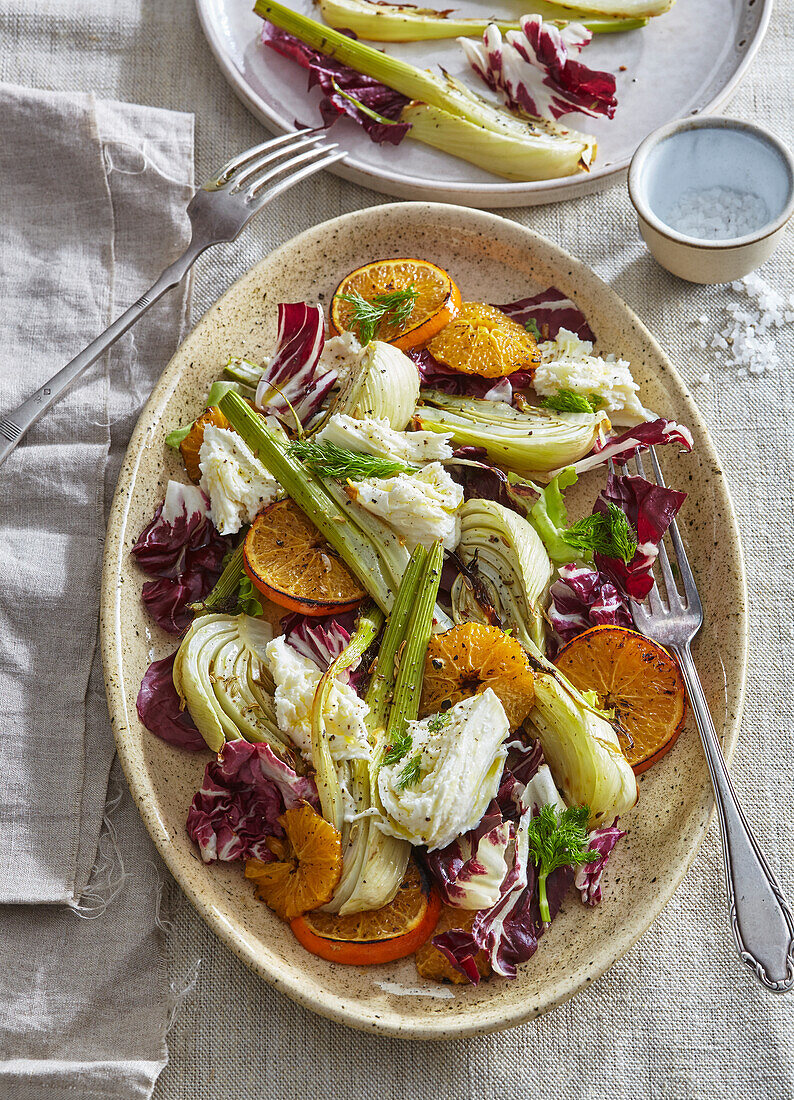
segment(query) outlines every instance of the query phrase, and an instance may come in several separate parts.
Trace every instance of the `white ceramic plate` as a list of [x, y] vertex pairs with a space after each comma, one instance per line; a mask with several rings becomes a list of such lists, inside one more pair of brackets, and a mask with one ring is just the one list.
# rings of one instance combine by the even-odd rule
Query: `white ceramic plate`
[[[619, 106], [613, 121], [568, 114], [564, 122], [597, 136], [599, 149], [595, 168], [587, 175], [530, 183], [510, 183], [453, 157], [406, 138], [399, 147], [374, 145], [356, 125], [344, 118], [334, 125], [333, 134], [350, 152], [348, 160], [330, 169], [340, 176], [396, 197], [448, 201], [475, 207], [514, 207], [556, 201], [593, 191], [627, 166], [637, 146], [649, 133], [670, 120], [692, 114], [716, 111], [735, 89], [762, 40], [771, 14], [772, 0], [678, 0], [672, 10], [640, 31], [596, 36], [584, 55], [589, 67], [616, 72]], [[317, 92], [307, 93], [307, 72], [258, 44], [263, 21], [252, 12], [253, 0], [195, 0], [202, 26], [222, 71], [241, 100], [269, 129], [281, 132], [294, 129], [295, 122], [318, 125]], [[454, 41], [387, 45], [387, 51], [426, 69], [441, 64], [455, 76], [462, 76], [473, 87], [486, 88], [466, 67], [459, 45]], [[531, 2], [517, 9], [515, 0], [496, 0], [487, 11], [505, 19], [531, 10]], [[482, 15], [483, 6], [475, 0], [460, 0], [455, 9], [465, 16]], [[293, 0], [292, 8], [319, 19], [319, 10], [311, 0]]]
[[[278, 301], [328, 299], [342, 276], [370, 258], [411, 254], [426, 257], [452, 272], [465, 297], [475, 293], [491, 301], [508, 301], [554, 285], [579, 303], [603, 348], [630, 360], [647, 406], [690, 426], [696, 443], [692, 455], [662, 454], [668, 482], [689, 492], [680, 521], [703, 600], [706, 620], [693, 648], [718, 731], [730, 756], [736, 740], [743, 699], [747, 641], [746, 589], [736, 522], [720, 465], [701, 418], [680, 377], [644, 326], [620, 299], [587, 268], [546, 239], [495, 215], [439, 204], [407, 203], [378, 206], [324, 223], [293, 239], [252, 268], [210, 309], [171, 360], [141, 416], [130, 443], [113, 504], [105, 548], [101, 632], [108, 698], [119, 754], [140, 812], [165, 862], [194, 906], [215, 932], [257, 973], [311, 1010], [365, 1030], [417, 1038], [459, 1038], [517, 1024], [552, 1008], [609, 968], [651, 924], [682, 879], [704, 835], [714, 800], [697, 731], [688, 725], [671, 751], [639, 779], [640, 800], [621, 822], [629, 832], [606, 867], [603, 904], [591, 910], [571, 895], [535, 954], [513, 981], [493, 980], [476, 988], [440, 986], [418, 978], [413, 959], [367, 968], [334, 965], [307, 954], [272, 912], [256, 899], [238, 864], [204, 866], [184, 827], [187, 813], [211, 754], [175, 750], [142, 728], [134, 707], [141, 679], [149, 663], [174, 651], [177, 644], [150, 621], [139, 598], [144, 578], [128, 552], [163, 496], [169, 477], [185, 480], [183, 465], [163, 443], [167, 432], [199, 414], [210, 383], [220, 375], [230, 353], [259, 361], [273, 349]], [[582, 476], [579, 515], [591, 504], [603, 481], [603, 470]]]

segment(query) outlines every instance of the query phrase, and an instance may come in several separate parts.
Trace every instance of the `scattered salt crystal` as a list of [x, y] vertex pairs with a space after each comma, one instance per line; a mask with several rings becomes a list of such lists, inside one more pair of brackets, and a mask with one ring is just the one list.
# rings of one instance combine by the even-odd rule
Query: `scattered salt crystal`
[[707, 346], [707, 344], [705, 340], [702, 339], [698, 341], [699, 347], [704, 350]]
[[706, 324], [710, 322], [710, 318], [707, 314], [703, 314], [698, 318], [700, 324]]
[[704, 189], [688, 189], [683, 191], [664, 219], [670, 227], [686, 236], [702, 240], [723, 240], [743, 237], [757, 231], [769, 221], [770, 215], [766, 202], [757, 194], [724, 187], [712, 187]]
[[700, 384], [707, 384], [710, 380], [710, 373], [706, 372], [700, 376], [699, 381]]
[[[788, 308], [788, 300], [756, 274], [756, 272], [730, 284], [732, 289], [742, 300], [727, 302], [724, 307], [728, 319], [721, 331], [712, 336], [709, 346], [715, 350], [715, 359], [724, 360], [725, 366], [736, 369], [739, 378], [756, 377], [777, 369], [781, 364], [781, 357], [775, 345], [776, 330], [794, 321], [794, 310]], [[706, 342], [700, 339], [699, 345], [702, 349]]]

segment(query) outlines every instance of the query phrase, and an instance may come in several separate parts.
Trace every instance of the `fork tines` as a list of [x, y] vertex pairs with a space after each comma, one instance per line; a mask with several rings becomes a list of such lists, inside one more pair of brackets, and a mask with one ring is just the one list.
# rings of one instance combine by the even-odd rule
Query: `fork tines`
[[[659, 544], [658, 562], [664, 582], [667, 606], [663, 602], [656, 579], [648, 597], [651, 614], [656, 617], [685, 612], [694, 617], [702, 615], [702, 608], [695, 581], [678, 528], [677, 522], [673, 518], [665, 535]], [[656, 483], [662, 488], [667, 488], [654, 447], [648, 448]], [[669, 537], [684, 592], [680, 593], [665, 542]], [[633, 456], [639, 476], [647, 479], [641, 455], [638, 449]], [[627, 463], [621, 462], [621, 468], [624, 473], [629, 472]], [[636, 601], [632, 601], [633, 607], [637, 607]]]
[[[345, 157], [337, 143], [328, 143], [325, 139], [325, 129], [318, 128], [311, 130], [302, 130], [270, 140], [250, 149], [227, 162], [216, 176], [204, 185], [204, 189], [222, 191], [230, 195], [237, 195], [245, 189], [244, 198], [247, 202], [271, 199], [283, 189]], [[281, 175], [287, 177], [283, 182], [276, 182]]]

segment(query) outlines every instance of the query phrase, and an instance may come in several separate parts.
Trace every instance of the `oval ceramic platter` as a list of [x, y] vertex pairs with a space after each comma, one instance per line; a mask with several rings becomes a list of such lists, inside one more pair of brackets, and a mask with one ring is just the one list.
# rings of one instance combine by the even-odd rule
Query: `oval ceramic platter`
[[[663, 454], [669, 484], [688, 490], [681, 522], [705, 606], [706, 622], [694, 648], [707, 695], [728, 753], [735, 744], [743, 697], [747, 638], [746, 593], [740, 544], [727, 486], [701, 417], [675, 369], [633, 312], [590, 270], [545, 239], [495, 215], [442, 205], [414, 203], [379, 206], [329, 221], [288, 242], [246, 273], [207, 313], [171, 360], [142, 414], [130, 444], [115, 497], [106, 543], [102, 600], [102, 640], [108, 698], [119, 753], [139, 810], [166, 864], [202, 917], [236, 954], [266, 980], [314, 1012], [366, 1030], [415, 1038], [463, 1037], [515, 1025], [556, 1006], [608, 969], [647, 929], [681, 881], [703, 837], [712, 809], [711, 787], [696, 730], [688, 727], [670, 753], [639, 779], [640, 802], [621, 822], [629, 833], [608, 864], [603, 904], [591, 910], [572, 897], [515, 981], [491, 980], [476, 988], [433, 984], [417, 977], [413, 958], [371, 969], [334, 965], [307, 954], [267, 906], [257, 901], [238, 864], [205, 866], [185, 831], [186, 814], [211, 755], [174, 749], [145, 730], [138, 720], [134, 702], [147, 664], [172, 652], [176, 643], [150, 622], [139, 599], [143, 577], [128, 552], [162, 498], [169, 477], [187, 480], [177, 458], [163, 444], [168, 431], [200, 413], [208, 388], [232, 354], [259, 361], [272, 351], [279, 301], [328, 301], [341, 276], [368, 260], [405, 255], [427, 258], [449, 270], [466, 296], [506, 302], [554, 285], [576, 300], [595, 331], [599, 348], [630, 360], [646, 406], [689, 425], [696, 441], [692, 455]], [[589, 511], [604, 471], [582, 477], [582, 511]]]
[[[638, 31], [595, 36], [582, 57], [590, 68], [612, 71], [617, 77], [618, 110], [613, 121], [568, 114], [562, 122], [597, 136], [599, 149], [596, 162], [590, 173], [548, 181], [512, 183], [408, 138], [397, 147], [373, 144], [356, 125], [345, 119], [334, 124], [333, 135], [351, 155], [331, 171], [378, 191], [404, 198], [439, 200], [486, 208], [524, 206], [570, 198], [603, 186], [619, 171], [625, 169], [638, 145], [652, 130], [678, 117], [715, 111], [727, 100], [750, 64], [768, 26], [773, 0], [678, 0], [672, 10]], [[207, 40], [227, 80], [243, 103], [270, 129], [279, 132], [293, 130], [296, 124], [319, 125], [318, 92], [307, 92], [307, 72], [258, 43], [263, 21], [252, 11], [254, 0], [195, 0]], [[488, 89], [467, 67], [459, 45], [453, 40], [385, 45], [386, 51], [419, 67], [436, 69], [439, 64], [480, 92]], [[530, 2], [495, 0], [484, 7], [478, 0], [459, 0], [454, 9], [465, 17], [495, 16], [514, 20], [533, 9]], [[286, 0], [292, 8], [319, 20], [321, 15], [314, 0]]]

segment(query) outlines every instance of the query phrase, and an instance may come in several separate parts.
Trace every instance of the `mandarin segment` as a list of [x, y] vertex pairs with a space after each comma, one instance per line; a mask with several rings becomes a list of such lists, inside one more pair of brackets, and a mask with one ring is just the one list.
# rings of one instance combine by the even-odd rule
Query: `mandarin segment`
[[269, 505], [257, 516], [246, 537], [244, 547], [244, 567], [253, 584], [272, 601], [280, 606], [309, 615], [325, 615], [352, 609], [364, 599], [366, 593], [322, 536], [293, 501], [288, 499]]
[[217, 406], [212, 406], [205, 411], [194, 423], [190, 430], [181, 443], [179, 447], [188, 477], [196, 484], [200, 481], [201, 473], [199, 462], [199, 455], [204, 436], [204, 430], [209, 424], [219, 428], [230, 429], [231, 425], [222, 411]]
[[493, 626], [471, 622], [460, 624], [431, 638], [427, 649], [420, 712], [420, 718], [447, 709], [462, 699], [481, 692], [490, 687], [502, 703], [512, 731], [525, 720], [534, 703], [534, 677], [528, 660], [519, 642]]
[[375, 261], [355, 270], [343, 279], [335, 291], [331, 307], [331, 325], [336, 332], [356, 331], [353, 305], [340, 296], [359, 295], [369, 303], [379, 296], [413, 287], [417, 294], [410, 314], [403, 324], [395, 324], [387, 315], [376, 331], [377, 339], [391, 343], [403, 350], [422, 345], [438, 333], [455, 316], [460, 305], [460, 292], [446, 271], [427, 261], [406, 258]]
[[463, 373], [488, 378], [502, 377], [520, 370], [529, 370], [541, 361], [536, 339], [520, 325], [495, 307], [479, 302], [463, 302], [455, 318], [429, 343], [428, 350], [439, 363]]
[[286, 811], [278, 820], [286, 832], [286, 843], [277, 839], [270, 847], [277, 856], [275, 861], [265, 863], [255, 859], [246, 859], [245, 876], [254, 882], [257, 894], [283, 921], [289, 921], [330, 901], [341, 877], [342, 865], [341, 835], [311, 807], [305, 804]]
[[684, 726], [686, 703], [686, 694], [682, 675], [676, 662], [660, 645], [629, 629], [612, 626], [599, 626], [591, 629], [576, 637], [563, 648], [554, 663], [580, 691], [596, 691], [601, 708], [614, 712], [614, 724], [625, 756], [637, 774], [647, 769], [671, 748]]
[[[456, 984], [468, 984], [468, 979], [453, 967], [445, 955], [432, 943], [432, 939], [445, 932], [454, 929], [470, 932], [477, 911], [457, 908], [443, 905], [438, 921], [432, 936], [423, 945], [418, 948], [415, 955], [417, 971], [420, 976], [438, 982], [448, 982]], [[480, 949], [474, 957], [475, 964], [481, 977], [488, 977], [491, 973], [491, 967], [487, 954]]]

